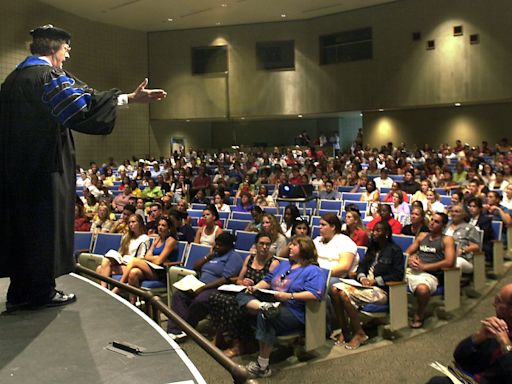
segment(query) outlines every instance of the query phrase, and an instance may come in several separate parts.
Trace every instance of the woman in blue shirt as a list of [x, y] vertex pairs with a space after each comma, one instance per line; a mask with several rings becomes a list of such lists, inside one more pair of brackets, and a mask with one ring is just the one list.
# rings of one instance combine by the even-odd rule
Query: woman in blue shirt
[[[249, 363], [246, 367], [251, 377], [266, 377], [272, 375], [269, 366], [269, 357], [277, 335], [291, 333], [304, 330], [306, 301], [321, 300], [326, 286], [325, 275], [318, 266], [316, 249], [311, 239], [304, 236], [294, 236], [289, 246], [289, 260], [283, 261], [261, 281], [255, 285], [247, 288], [247, 293], [242, 293], [237, 296], [237, 300], [240, 306], [245, 306], [248, 312], [257, 315], [256, 337], [260, 345], [258, 360]], [[258, 289], [270, 289], [276, 291], [265, 301], [260, 300], [262, 297]]]

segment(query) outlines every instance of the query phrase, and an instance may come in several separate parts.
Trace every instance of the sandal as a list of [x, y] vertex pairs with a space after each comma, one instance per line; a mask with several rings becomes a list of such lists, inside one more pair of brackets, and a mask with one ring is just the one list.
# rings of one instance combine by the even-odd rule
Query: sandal
[[344, 340], [339, 340], [339, 339], [335, 341], [334, 345], [337, 346], [342, 346], [346, 344], [346, 341]]
[[352, 343], [357, 336], [356, 336], [347, 344], [345, 344], [345, 348], [349, 350], [353, 350], [357, 349], [361, 346], [365, 344], [369, 339], [369, 338], [366, 334], [363, 338], [362, 336], [358, 342], [356, 338], [356, 340], [353, 345]]

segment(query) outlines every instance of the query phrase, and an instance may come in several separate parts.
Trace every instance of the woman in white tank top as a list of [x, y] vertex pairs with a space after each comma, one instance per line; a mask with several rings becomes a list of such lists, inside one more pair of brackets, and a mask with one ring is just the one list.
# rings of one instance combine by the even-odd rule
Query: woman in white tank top
[[203, 218], [205, 225], [199, 228], [196, 234], [194, 241], [196, 243], [213, 247], [215, 245], [215, 241], [216, 237], [220, 235], [223, 231], [215, 222], [219, 220], [219, 216], [215, 206], [210, 205], [203, 210]]

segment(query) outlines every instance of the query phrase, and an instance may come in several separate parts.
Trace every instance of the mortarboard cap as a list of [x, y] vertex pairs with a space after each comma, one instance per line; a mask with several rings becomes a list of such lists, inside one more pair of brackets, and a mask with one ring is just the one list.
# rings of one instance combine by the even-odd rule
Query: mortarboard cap
[[63, 40], [69, 42], [71, 38], [71, 34], [65, 30], [55, 27], [50, 24], [49, 24], [36, 28], [30, 31], [30, 33], [34, 39], [37, 38], [46, 38], [59, 40]]

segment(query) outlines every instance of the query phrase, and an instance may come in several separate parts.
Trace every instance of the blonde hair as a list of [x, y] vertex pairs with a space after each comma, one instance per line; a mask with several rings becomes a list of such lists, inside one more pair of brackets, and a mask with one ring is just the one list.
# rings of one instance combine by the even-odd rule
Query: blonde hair
[[269, 234], [273, 243], [277, 240], [279, 234], [283, 235], [284, 236], [275, 216], [271, 214], [267, 213], [263, 214], [262, 219], [263, 221], [263, 218], [267, 218], [270, 222], [270, 229]]
[[126, 255], [129, 251], [129, 245], [131, 241], [146, 233], [146, 230], [144, 222], [141, 216], [137, 214], [132, 214], [129, 216], [128, 223], [132, 218], [136, 218], [138, 225], [138, 230], [139, 231], [135, 232], [130, 229], [128, 231], [123, 237], [121, 241], [121, 245], [119, 251], [120, 255]]

